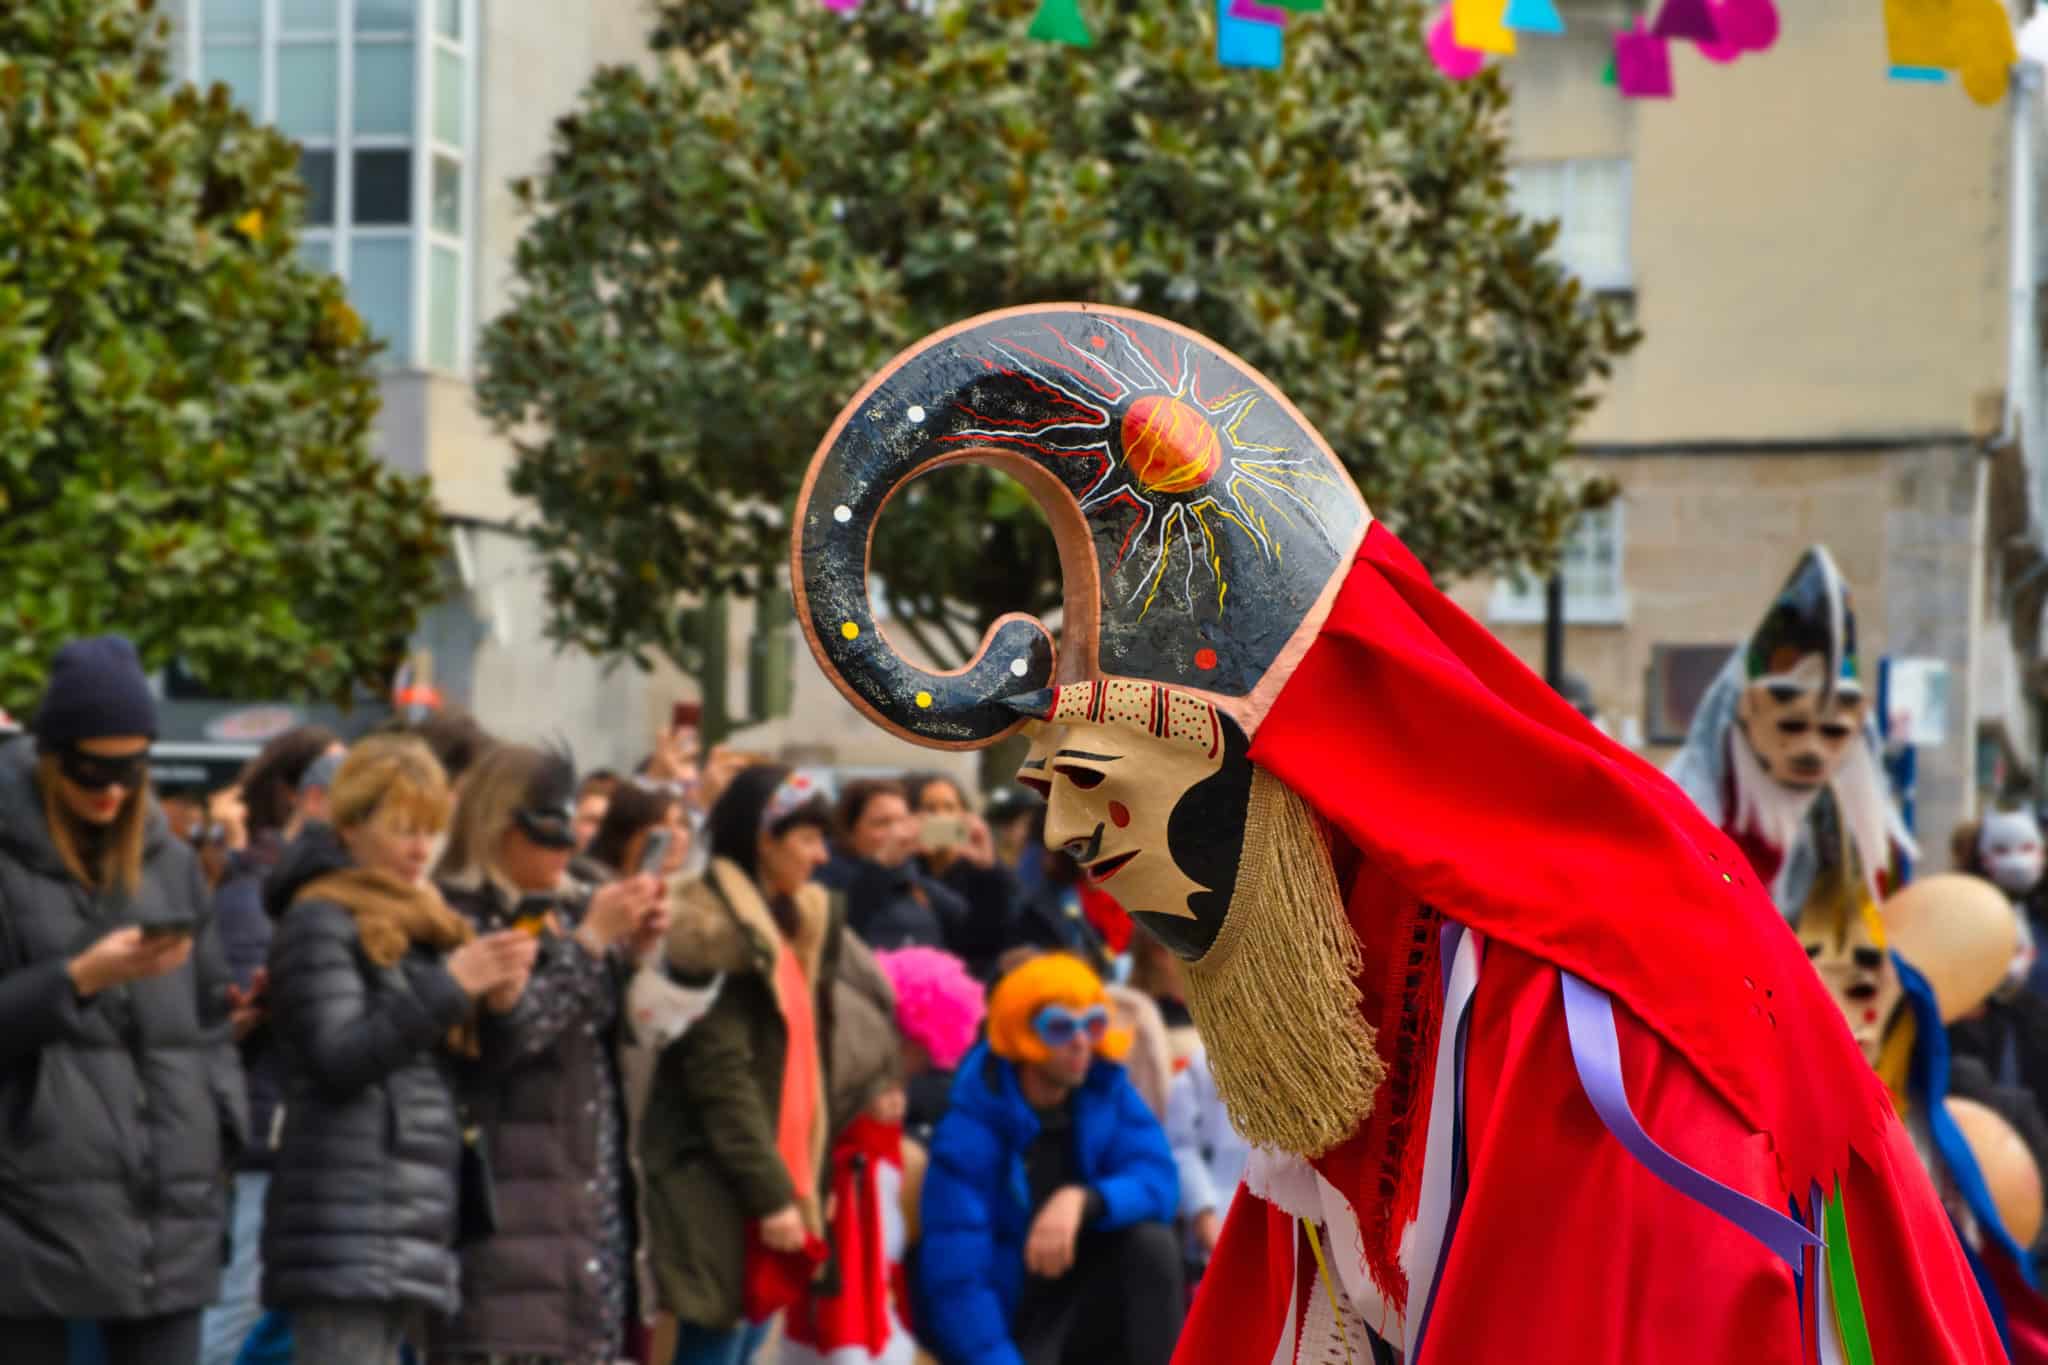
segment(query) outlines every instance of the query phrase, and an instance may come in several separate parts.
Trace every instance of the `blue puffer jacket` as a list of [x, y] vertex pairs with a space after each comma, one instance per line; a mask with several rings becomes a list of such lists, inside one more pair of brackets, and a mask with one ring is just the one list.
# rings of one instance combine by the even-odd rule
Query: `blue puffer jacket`
[[[1013, 1066], [993, 1055], [984, 1042], [967, 1055], [958, 1070], [949, 1111], [935, 1132], [921, 1202], [922, 1237], [917, 1264], [923, 1332], [928, 1346], [948, 1365], [1022, 1365], [1010, 1333], [1010, 1319], [1025, 1278], [1023, 1252], [1033, 1218], [1024, 1159], [1040, 1122], [1021, 1094]], [[1179, 1205], [1178, 1174], [1162, 1128], [1118, 1064], [1098, 1060], [1074, 1098], [1074, 1135], [1080, 1177], [1103, 1201], [1097, 1230], [1113, 1230], [1147, 1221], [1171, 1222]]]

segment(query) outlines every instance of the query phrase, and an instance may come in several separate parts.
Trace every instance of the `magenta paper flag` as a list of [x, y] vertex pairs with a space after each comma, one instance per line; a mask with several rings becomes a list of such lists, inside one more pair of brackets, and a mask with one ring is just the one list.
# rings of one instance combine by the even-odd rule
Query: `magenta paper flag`
[[1666, 0], [1649, 33], [1659, 38], [1719, 42], [1722, 36], [1708, 7], [1708, 0]]
[[1779, 30], [1779, 16], [1773, 0], [1727, 0], [1716, 9], [1715, 17], [1724, 40], [1732, 42], [1747, 52], [1763, 52], [1775, 44]]
[[1451, 80], [1465, 80], [1477, 75], [1484, 67], [1486, 54], [1478, 50], [1458, 46], [1455, 40], [1453, 15], [1450, 6], [1446, 5], [1439, 18], [1429, 31], [1427, 41], [1429, 54], [1440, 71]]
[[1733, 35], [1729, 26], [1729, 12], [1733, 7], [1735, 0], [1708, 0], [1710, 12], [1719, 36], [1717, 41], [1699, 40], [1696, 45], [1702, 56], [1715, 63], [1726, 64], [1737, 59], [1744, 50], [1741, 44]]
[[1288, 18], [1288, 11], [1271, 5], [1261, 3], [1257, 0], [1231, 0], [1226, 13], [1230, 18], [1283, 28]]
[[1674, 97], [1668, 40], [1642, 31], [1638, 20], [1638, 28], [1617, 33], [1614, 41], [1617, 82], [1622, 97], [1641, 99]]

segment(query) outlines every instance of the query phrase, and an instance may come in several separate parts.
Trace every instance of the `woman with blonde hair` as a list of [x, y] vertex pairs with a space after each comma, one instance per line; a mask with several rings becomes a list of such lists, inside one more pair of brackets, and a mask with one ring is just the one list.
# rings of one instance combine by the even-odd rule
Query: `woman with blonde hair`
[[65, 1319], [97, 1320], [110, 1365], [190, 1365], [198, 1359], [201, 1309], [217, 1295], [226, 1213], [226, 1172], [245, 1135], [245, 1096], [228, 1020], [227, 975], [195, 855], [173, 835], [148, 786], [149, 749], [156, 732], [155, 702], [134, 647], [122, 637], [106, 636], [70, 642], [57, 653], [30, 737], [0, 739], [0, 1119], [0, 1332], [8, 1365], [61, 1365], [69, 1358]]
[[634, 968], [667, 930], [667, 913], [655, 876], [629, 876], [589, 892], [567, 875], [576, 847], [574, 766], [566, 754], [502, 743], [471, 770], [439, 876], [448, 902], [480, 931], [517, 923], [536, 936], [539, 954], [520, 1011], [519, 1041], [503, 1065], [467, 1078], [463, 1093], [467, 1113], [493, 1154], [501, 1217], [496, 1232], [464, 1249], [462, 1312], [434, 1326], [432, 1357], [437, 1365], [609, 1365], [620, 1356], [632, 1282], [632, 1223], [616, 1041], [621, 1002]]
[[297, 1365], [389, 1365], [426, 1313], [449, 1314], [459, 1304], [459, 1269], [454, 1247], [463, 1210], [457, 1199], [465, 1138], [457, 1115], [457, 1071], [473, 1059], [490, 1064], [508, 1053], [516, 1037], [514, 1012], [534, 959], [535, 940], [514, 930], [479, 936], [427, 880], [433, 853], [454, 805], [447, 778], [427, 746], [410, 736], [375, 734], [351, 749], [329, 791], [333, 827], [314, 827], [288, 850], [267, 888], [266, 903], [279, 920], [270, 955], [270, 1010], [287, 1063], [282, 1132], [265, 1212], [263, 1298], [267, 1306], [291, 1309]]

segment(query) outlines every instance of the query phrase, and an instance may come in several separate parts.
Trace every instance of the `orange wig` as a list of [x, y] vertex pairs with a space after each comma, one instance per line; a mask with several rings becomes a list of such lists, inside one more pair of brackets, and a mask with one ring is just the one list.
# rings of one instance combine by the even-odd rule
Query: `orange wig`
[[[1046, 1005], [1059, 1005], [1078, 1012], [1100, 1004], [1115, 1017], [1101, 979], [1082, 960], [1064, 953], [1048, 953], [1030, 958], [1002, 977], [992, 992], [987, 1015], [990, 1046], [997, 1055], [1016, 1064], [1045, 1062], [1051, 1055], [1032, 1025], [1038, 1014]], [[1130, 1030], [1112, 1027], [1096, 1049], [1098, 1055], [1115, 1062], [1127, 1053], [1133, 1042]]]

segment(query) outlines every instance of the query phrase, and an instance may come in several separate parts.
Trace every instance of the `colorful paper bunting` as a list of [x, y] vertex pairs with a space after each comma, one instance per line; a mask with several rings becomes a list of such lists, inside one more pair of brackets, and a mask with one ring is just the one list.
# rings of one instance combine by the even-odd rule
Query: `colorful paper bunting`
[[1672, 98], [1675, 93], [1671, 70], [1668, 41], [1642, 30], [1639, 19], [1633, 29], [1615, 34], [1614, 55], [1618, 87], [1624, 98]]
[[1509, 0], [1503, 20], [1504, 26], [1512, 30], [1532, 33], [1561, 34], [1565, 32], [1565, 24], [1553, 0]]
[[1232, 0], [1216, 0], [1218, 28], [1217, 45], [1219, 63], [1227, 67], [1275, 69], [1282, 65], [1284, 36], [1280, 27], [1267, 23], [1253, 22], [1233, 17], [1231, 11]]
[[1322, 11], [1324, 7], [1324, 0], [1270, 0], [1272, 7], [1286, 10], [1297, 13], [1313, 13]]
[[1058, 42], [1080, 47], [1092, 46], [1093, 39], [1079, 8], [1078, 0], [1042, 0], [1041, 6], [1029, 27], [1028, 34], [1031, 38], [1043, 41]]
[[1454, 40], [1459, 47], [1505, 56], [1513, 55], [1516, 49], [1514, 33], [1502, 23], [1506, 8], [1506, 0], [1451, 0]]
[[1227, 11], [1230, 17], [1248, 22], [1283, 27], [1287, 21], [1289, 12], [1285, 9], [1255, 0], [1231, 0]]
[[1427, 34], [1427, 45], [1430, 56], [1441, 72], [1451, 80], [1465, 80], [1477, 75], [1485, 65], [1485, 54], [1475, 49], [1461, 47], [1456, 43], [1452, 7], [1447, 4]]
[[1716, 43], [1722, 38], [1706, 0], [1665, 0], [1664, 6], [1650, 29], [1651, 35], [1669, 40], [1674, 39]]
[[1612, 87], [1618, 85], [1617, 66], [1616, 60], [1611, 54], [1601, 74], [1601, 84]]
[[1898, 82], [1936, 84], [1945, 83], [1949, 77], [1947, 72], [1937, 68], [1892, 65], [1889, 69], [1889, 78]]

